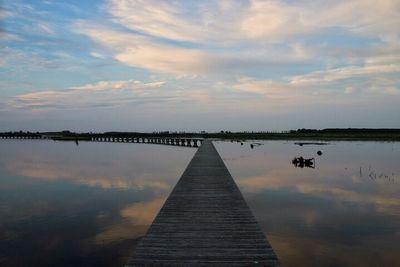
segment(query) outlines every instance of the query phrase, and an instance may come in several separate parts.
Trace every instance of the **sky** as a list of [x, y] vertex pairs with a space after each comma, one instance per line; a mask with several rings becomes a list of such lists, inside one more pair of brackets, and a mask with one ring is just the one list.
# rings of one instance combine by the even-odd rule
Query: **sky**
[[221, 131], [278, 131], [301, 128], [360, 127], [378, 128], [400, 128], [400, 0], [320, 0], [273, 0], [269, 1], [251, 0], [162, 1], [156, 0], [30, 0], [0, 0], [0, 131], [16, 130], [131, 131]]

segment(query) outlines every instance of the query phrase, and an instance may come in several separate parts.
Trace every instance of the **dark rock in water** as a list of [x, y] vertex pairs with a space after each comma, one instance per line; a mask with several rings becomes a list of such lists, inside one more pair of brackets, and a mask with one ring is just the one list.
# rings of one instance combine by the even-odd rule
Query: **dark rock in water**
[[254, 145], [252, 144], [250, 146], [252, 150], [254, 147]]
[[241, 145], [243, 145], [243, 142], [241, 142]]
[[319, 150], [318, 152], [317, 150], [317, 155], [321, 156], [322, 154], [323, 153]]

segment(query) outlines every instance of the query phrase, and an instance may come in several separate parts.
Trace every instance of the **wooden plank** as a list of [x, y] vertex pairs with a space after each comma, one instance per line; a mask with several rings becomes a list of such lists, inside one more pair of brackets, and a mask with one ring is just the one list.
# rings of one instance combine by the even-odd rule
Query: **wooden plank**
[[147, 233], [136, 249], [134, 254], [126, 266], [280, 266], [276, 255], [265, 237], [223, 161], [211, 141], [204, 141], [196, 153], [150, 227]]

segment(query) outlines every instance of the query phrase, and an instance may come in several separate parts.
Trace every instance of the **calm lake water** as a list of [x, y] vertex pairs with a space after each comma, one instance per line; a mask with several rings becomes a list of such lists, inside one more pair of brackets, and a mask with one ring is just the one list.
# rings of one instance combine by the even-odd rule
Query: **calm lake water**
[[[146, 231], [196, 150], [162, 145], [82, 142], [77, 147], [74, 143], [39, 140], [0, 140], [0, 266], [122, 266]], [[297, 146], [294, 142], [276, 141], [263, 141], [261, 146], [250, 148], [250, 143], [214, 142], [218, 150], [278, 256], [283, 266], [400, 266], [400, 143], [356, 142], [332, 142], [324, 146]], [[296, 168], [291, 162], [295, 156], [315, 157], [315, 168]], [[324, 153], [317, 157], [318, 149]]]

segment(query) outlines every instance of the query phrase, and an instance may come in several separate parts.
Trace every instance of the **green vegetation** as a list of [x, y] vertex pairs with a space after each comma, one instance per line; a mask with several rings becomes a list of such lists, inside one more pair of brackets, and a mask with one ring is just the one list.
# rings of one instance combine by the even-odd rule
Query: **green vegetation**
[[272, 140], [311, 140], [328, 141], [339, 140], [362, 141], [400, 141], [400, 129], [354, 129], [324, 129], [322, 130], [306, 129], [293, 130], [285, 132], [223, 132], [211, 134], [207, 134], [207, 137], [211, 138], [232, 139], [236, 139]]
[[332, 128], [319, 130], [313, 129], [301, 129], [282, 132], [269, 132], [265, 131], [261, 132], [239, 132], [223, 131], [211, 133], [203, 132], [171, 132], [167, 131], [147, 133], [135, 132], [129, 132], [81, 133], [74, 133], [69, 131], [53, 132], [8, 132], [0, 133], [0, 137], [12, 138], [15, 137], [38, 138], [44, 138], [56, 140], [71, 141], [88, 141], [93, 138], [104, 137], [134, 138], [141, 137], [145, 138], [148, 137], [192, 138], [210, 138], [228, 140], [309, 140], [328, 141], [339, 140], [362, 141], [400, 141], [400, 129], [377, 129], [355, 128]]
[[57, 141], [91, 141], [91, 137], [89, 136], [61, 136], [59, 137], [53, 137], [50, 139]]

